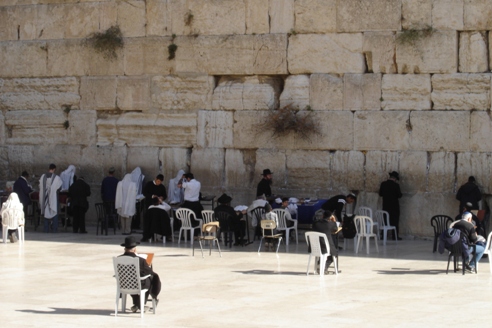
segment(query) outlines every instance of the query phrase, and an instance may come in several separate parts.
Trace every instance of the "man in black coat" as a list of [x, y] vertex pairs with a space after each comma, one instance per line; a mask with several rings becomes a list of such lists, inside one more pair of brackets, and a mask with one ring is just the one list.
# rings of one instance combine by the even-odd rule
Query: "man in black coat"
[[346, 203], [347, 204], [352, 204], [356, 200], [356, 196], [351, 193], [347, 196], [343, 195], [339, 195], [332, 197], [325, 202], [321, 207], [323, 210], [332, 212], [335, 216], [336, 217], [337, 221], [341, 222], [342, 220], [342, 215], [341, 213]]
[[[314, 231], [326, 234], [330, 250], [330, 256], [327, 258], [325, 266], [325, 272], [327, 271], [329, 266], [333, 263], [333, 256], [338, 257], [338, 247], [337, 238], [333, 238], [335, 233], [337, 233], [338, 229], [335, 216], [333, 215], [331, 211], [326, 210], [323, 214], [323, 218], [314, 222], [312, 227], [313, 231]], [[320, 238], [320, 244], [322, 253], [327, 253], [327, 248], [324, 242], [324, 239]]]
[[80, 177], [74, 181], [74, 182], [69, 188], [70, 207], [72, 208], [73, 222], [73, 233], [87, 233], [85, 225], [85, 214], [89, 208], [89, 204], [87, 199], [91, 194], [90, 186], [85, 182], [83, 177]]
[[463, 184], [459, 189], [457, 193], [456, 198], [460, 203], [459, 208], [459, 212], [463, 211], [462, 210], [468, 202], [471, 203], [471, 210], [479, 210], [478, 202], [482, 199], [482, 195], [480, 190], [476, 183], [475, 177], [470, 176], [467, 183]]
[[[214, 210], [215, 215], [216, 219], [218, 217], [217, 213], [222, 212], [229, 214], [230, 218], [230, 222], [220, 222], [219, 220], [221, 231], [233, 231], [235, 235], [235, 245], [243, 244], [243, 240], [245, 233], [246, 225], [246, 221], [242, 219], [244, 213], [240, 212], [236, 212], [230, 204], [233, 198], [224, 193], [217, 200], [219, 204]], [[225, 237], [227, 242], [227, 232]]]
[[262, 179], [258, 184], [257, 187], [257, 191], [256, 195], [257, 197], [263, 195], [267, 198], [271, 196], [272, 195], [271, 186], [273, 179], [272, 174], [273, 176], [273, 172], [270, 171], [270, 169], [265, 169], [262, 174], [263, 178]]
[[153, 204], [152, 198], [157, 197], [161, 202], [165, 200], [167, 197], [167, 192], [165, 187], [162, 183], [163, 179], [164, 181], [164, 177], [162, 174], [158, 174], [155, 179], [156, 180], [150, 181], [145, 185], [145, 186], [143, 190], [143, 194], [145, 197], [145, 202], [146, 208], [147, 208]]
[[31, 204], [30, 194], [33, 190], [31, 186], [28, 184], [27, 179], [29, 175], [27, 171], [23, 171], [21, 175], [15, 182], [13, 186], [13, 192], [17, 193], [19, 197], [20, 202], [23, 204], [24, 213], [27, 217], [27, 209], [29, 204]]
[[399, 221], [400, 213], [399, 200], [402, 196], [399, 184], [396, 182], [399, 181], [399, 176], [398, 172], [394, 171], [389, 173], [389, 179], [381, 183], [380, 187], [379, 194], [383, 199], [383, 210], [389, 212], [390, 225], [395, 226], [396, 228], [396, 236], [394, 236], [394, 240], [402, 240], [399, 236]]
[[484, 243], [478, 242], [478, 236], [476, 232], [475, 228], [472, 222], [472, 213], [466, 212], [462, 214], [462, 219], [456, 222], [452, 227], [460, 230], [462, 236], [466, 236], [467, 240], [470, 244], [474, 244], [476, 254], [476, 258], [471, 258], [473, 247], [471, 246], [468, 247], [467, 252], [468, 257], [466, 260], [466, 269], [473, 272], [475, 271], [475, 264], [479, 262], [483, 255], [485, 250]]
[[[141, 282], [141, 289], [148, 289], [145, 298], [146, 303], [149, 294], [158, 301], [157, 297], [160, 292], [161, 288], [161, 282], [159, 276], [153, 270], [149, 265], [144, 258], [140, 257], [136, 254], [136, 246], [141, 243], [136, 241], [135, 237], [131, 236], [125, 238], [125, 242], [121, 246], [125, 247], [123, 256], [138, 257], [139, 259], [140, 276], [142, 277], [148, 275], [152, 276], [142, 281]], [[136, 294], [137, 295], [131, 295], [133, 301], [133, 305], [131, 308], [131, 312], [137, 312], [140, 308], [140, 295]]]

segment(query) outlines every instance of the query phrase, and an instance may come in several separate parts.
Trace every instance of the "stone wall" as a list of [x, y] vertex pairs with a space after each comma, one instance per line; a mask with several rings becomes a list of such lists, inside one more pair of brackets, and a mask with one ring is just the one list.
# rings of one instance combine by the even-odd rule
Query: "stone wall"
[[[456, 215], [458, 203], [454, 198], [457, 188], [472, 174], [481, 185], [487, 201], [492, 193], [491, 134], [492, 2], [478, 0], [30, 0], [2, 0], [0, 8], [0, 183], [15, 179], [23, 169], [39, 177], [53, 161], [63, 170], [72, 163], [92, 186], [91, 205], [99, 200], [99, 184], [109, 166], [116, 166], [119, 178], [139, 165], [148, 179], [162, 172], [168, 180], [181, 168], [191, 170], [202, 183], [204, 194], [227, 192], [234, 197], [234, 205], [251, 203], [263, 168], [274, 170], [274, 193], [290, 196], [326, 197], [350, 191], [359, 191], [358, 205], [379, 206], [378, 187], [392, 169], [400, 172], [403, 192], [401, 230], [404, 235], [431, 236], [430, 217], [436, 214]], [[268, 119], [269, 111], [289, 105], [309, 109], [322, 131], [307, 140], [295, 134], [273, 139], [271, 129], [258, 127]], [[125, 41], [114, 60], [107, 59], [85, 42], [93, 32], [103, 32], [114, 24], [120, 27]], [[168, 45], [177, 44], [176, 58], [169, 60]]]

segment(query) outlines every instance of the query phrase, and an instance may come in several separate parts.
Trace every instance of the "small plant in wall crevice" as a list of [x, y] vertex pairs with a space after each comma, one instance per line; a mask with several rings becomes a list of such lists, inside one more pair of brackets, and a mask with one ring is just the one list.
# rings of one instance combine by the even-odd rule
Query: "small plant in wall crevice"
[[435, 31], [431, 26], [427, 26], [426, 28], [422, 29], [410, 29], [404, 30], [400, 33], [398, 35], [396, 39], [399, 44], [414, 44], [417, 40], [431, 36]]
[[171, 40], [172, 43], [168, 46], [168, 51], [169, 57], [168, 55], [168, 60], [171, 60], [175, 58], [176, 50], [177, 52], [178, 47], [174, 42], [176, 36], [177, 35], [173, 34]]
[[121, 30], [118, 25], [114, 25], [107, 29], [106, 31], [93, 33], [86, 39], [86, 43], [94, 48], [95, 51], [102, 54], [105, 59], [112, 60], [117, 59], [117, 50], [123, 48], [124, 44], [123, 36]]

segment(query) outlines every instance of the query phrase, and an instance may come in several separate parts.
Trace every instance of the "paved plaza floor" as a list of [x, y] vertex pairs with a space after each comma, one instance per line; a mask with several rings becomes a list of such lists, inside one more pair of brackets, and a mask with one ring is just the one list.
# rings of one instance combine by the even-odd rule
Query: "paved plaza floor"
[[[360, 254], [354, 254], [352, 241], [340, 254], [340, 274], [321, 277], [312, 273], [306, 277], [308, 255], [304, 238], [286, 248], [283, 244], [277, 256], [274, 252], [257, 253], [259, 242], [243, 247], [223, 248], [222, 258], [216, 250], [202, 258], [199, 249], [193, 258], [190, 244], [167, 243], [141, 244], [136, 251], [155, 253], [153, 265], [163, 281], [157, 313], [147, 312], [142, 320], [139, 313], [121, 313], [114, 317], [115, 289], [113, 274], [112, 257], [122, 254], [123, 249], [118, 245], [125, 240], [120, 232], [106, 236], [96, 236], [94, 227], [85, 235], [62, 232], [55, 234], [36, 232], [28, 226], [25, 244], [0, 244], [1, 263], [0, 276], [0, 321], [2, 327], [127, 327], [144, 326], [167, 327], [352, 327], [454, 327], [462, 326], [489, 327], [492, 321], [491, 293], [492, 279], [487, 258], [481, 261], [478, 274], [446, 273], [447, 256], [432, 252], [432, 240], [415, 240], [391, 241], [384, 247], [380, 241], [378, 254], [372, 241], [369, 256], [364, 249]], [[127, 306], [132, 303], [128, 297]]]

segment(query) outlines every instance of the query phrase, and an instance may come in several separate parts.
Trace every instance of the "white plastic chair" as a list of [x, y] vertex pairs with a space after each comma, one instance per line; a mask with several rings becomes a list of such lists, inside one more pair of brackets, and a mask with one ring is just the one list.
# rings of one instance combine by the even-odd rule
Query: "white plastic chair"
[[294, 230], [295, 232], [296, 240], [296, 244], [298, 244], [297, 220], [291, 219], [288, 221], [294, 222], [294, 225], [290, 227], [287, 227], [287, 224], [286, 209], [278, 208], [273, 210], [273, 212], [277, 214], [278, 220], [277, 231], [285, 231], [286, 245], [290, 244], [289, 243], [290, 230]]
[[[486, 244], [484, 254], [488, 254], [489, 265], [490, 267], [490, 271], [492, 274], [492, 242], [492, 232], [488, 235]], [[478, 266], [478, 263], [475, 264]]]
[[[379, 231], [379, 227], [378, 222], [375, 222], [372, 213], [372, 209], [368, 207], [360, 206], [357, 211], [357, 215], [361, 216], [365, 216], [371, 218], [372, 222], [373, 220], [372, 227], [377, 229], [375, 230], [378, 231]], [[376, 234], [376, 235], [379, 240], [379, 234]]]
[[19, 225], [18, 217], [24, 217], [23, 210], [17, 209], [10, 209], [3, 212], [2, 218], [2, 234], [3, 242], [6, 243], [7, 241], [8, 230], [13, 230], [17, 229], [19, 242], [24, 242], [24, 225]]
[[[320, 262], [320, 276], [323, 276], [325, 271], [325, 264], [327, 259], [330, 254], [330, 248], [326, 234], [317, 232], [306, 232], [305, 237], [307, 244], [311, 246], [311, 250], [309, 254], [309, 257], [306, 274], [309, 275], [309, 268], [311, 260], [313, 256], [315, 257], [314, 272], [316, 272], [318, 258]], [[335, 274], [338, 275], [338, 256], [333, 256], [333, 261], [335, 269]], [[320, 238], [323, 238], [325, 245], [326, 245], [327, 253], [322, 253], [321, 247]]]
[[[190, 243], [193, 244], [194, 237], [194, 233], [195, 229], [200, 229], [200, 234], [202, 230], [203, 220], [199, 219], [196, 219], [195, 213], [191, 210], [186, 208], [180, 208], [176, 210], [176, 217], [181, 221], [182, 225], [180, 229], [178, 243], [179, 244], [181, 240], [181, 235], [183, 231], [185, 231], [189, 230], [190, 232]], [[191, 223], [191, 219], [192, 217], [197, 221], [199, 222], [199, 225], [195, 227], [192, 227]], [[185, 239], [185, 242], [187, 242], [187, 236], [186, 231], [184, 235]]]
[[391, 226], [389, 222], [389, 214], [387, 211], [377, 210], [375, 213], [376, 218], [379, 228], [380, 232], [382, 229], [383, 233], [383, 245], [386, 245], [387, 239], [387, 232], [390, 230], [394, 230], [396, 243], [398, 238], [396, 228], [395, 226]]
[[[127, 295], [140, 294], [140, 307], [141, 317], [143, 318], [144, 311], [145, 295], [148, 290], [141, 288], [141, 281], [142, 281], [150, 277], [150, 274], [140, 278], [139, 257], [121, 256], [119, 257], [113, 257], [113, 261], [115, 276], [117, 283], [115, 309], [115, 317], [118, 313], [118, 306], [120, 295], [121, 293], [122, 307], [122, 312], [126, 312], [126, 301]], [[152, 297], [153, 311], [155, 315], [156, 310], [156, 300]]]
[[214, 221], [214, 211], [212, 210], [202, 210], [201, 213], [202, 213], [203, 223], [204, 224], [210, 223]]
[[361, 239], [366, 238], [366, 242], [367, 254], [369, 254], [369, 240], [372, 236], [374, 238], [377, 252], [379, 252], [378, 247], [377, 239], [377, 235], [372, 231], [373, 224], [372, 219], [366, 216], [356, 216], [354, 220], [355, 220], [355, 224], [357, 231], [357, 243], [355, 251], [357, 255], [359, 248]]

